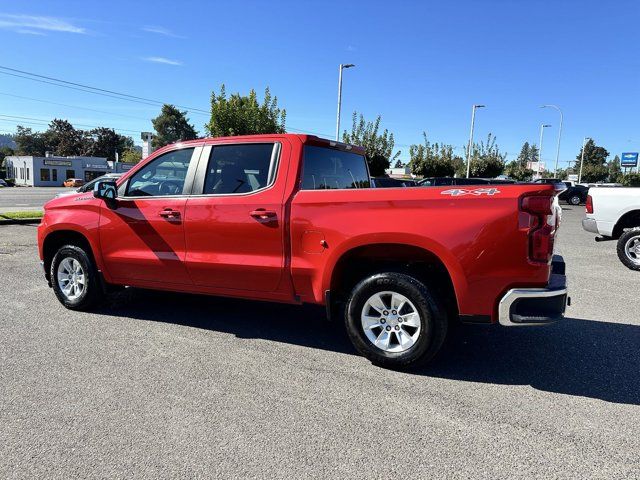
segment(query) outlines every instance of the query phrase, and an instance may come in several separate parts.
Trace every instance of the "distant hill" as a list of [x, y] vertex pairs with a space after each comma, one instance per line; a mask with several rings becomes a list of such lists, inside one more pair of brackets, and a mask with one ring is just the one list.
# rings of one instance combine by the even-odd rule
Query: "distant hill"
[[0, 134], [0, 147], [4, 147], [7, 146], [14, 149], [16, 148], [16, 144], [14, 140], [12, 135], [8, 134]]

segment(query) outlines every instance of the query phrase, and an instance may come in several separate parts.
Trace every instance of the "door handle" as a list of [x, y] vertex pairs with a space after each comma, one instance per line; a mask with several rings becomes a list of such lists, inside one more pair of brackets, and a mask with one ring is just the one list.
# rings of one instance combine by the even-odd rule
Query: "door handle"
[[170, 208], [167, 208], [159, 212], [159, 216], [164, 218], [171, 219], [179, 219], [180, 217], [180, 212], [176, 210], [174, 210]]
[[274, 211], [260, 208], [250, 212], [250, 216], [251, 216], [259, 220], [266, 221], [271, 221], [276, 219], [277, 215], [278, 214]]

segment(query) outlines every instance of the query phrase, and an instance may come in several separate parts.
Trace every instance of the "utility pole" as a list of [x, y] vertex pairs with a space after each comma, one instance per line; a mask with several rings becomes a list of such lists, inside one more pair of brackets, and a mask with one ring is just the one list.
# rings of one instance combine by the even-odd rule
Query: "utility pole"
[[469, 142], [467, 156], [467, 167], [466, 178], [470, 178], [470, 169], [471, 155], [473, 144], [473, 139], [475, 119], [475, 115], [476, 109], [485, 107], [485, 105], [474, 104], [472, 107], [471, 125]]
[[353, 64], [340, 64], [339, 67], [338, 98], [337, 111], [336, 132], [336, 136], [335, 140], [339, 142], [340, 128], [341, 107], [342, 95], [342, 73], [343, 69], [351, 68], [356, 66]]
[[540, 177], [540, 166], [542, 159], [543, 136], [544, 128], [547, 128], [552, 126], [549, 124], [541, 124], [540, 133], [540, 141], [539, 152], [539, 156], [537, 164], [537, 175], [539, 179]]
[[590, 137], [584, 137], [581, 155], [581, 159], [579, 172], [578, 183], [581, 183], [582, 174], [583, 170], [584, 158], [584, 154], [586, 143], [589, 138]]
[[556, 156], [554, 172], [554, 177], [557, 178], [557, 174], [559, 158], [560, 145], [563, 125], [563, 113], [559, 107], [555, 105], [550, 104], [548, 105], [542, 105], [541, 108], [551, 108], [555, 109], [559, 112], [560, 116], [560, 120], [558, 137], [557, 142]]

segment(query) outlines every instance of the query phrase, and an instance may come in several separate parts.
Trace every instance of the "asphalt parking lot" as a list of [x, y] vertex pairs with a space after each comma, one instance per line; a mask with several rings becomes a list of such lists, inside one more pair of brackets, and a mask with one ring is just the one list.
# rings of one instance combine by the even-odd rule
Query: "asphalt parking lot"
[[36, 210], [41, 210], [44, 204], [51, 199], [58, 193], [71, 190], [70, 188], [58, 187], [6, 187], [0, 189], [0, 213], [11, 211]]
[[639, 478], [640, 470], [640, 273], [629, 271], [616, 259], [615, 242], [598, 243], [579, 227], [584, 207], [567, 207], [557, 248], [565, 257], [573, 302], [563, 322], [539, 328], [464, 327], [431, 366], [408, 374], [378, 369], [354, 352], [340, 326], [324, 322], [322, 309], [130, 290], [118, 295], [94, 314], [65, 311], [43, 280], [37, 257], [35, 226], [2, 226], [0, 234], [0, 478], [134, 477], [311, 478]]

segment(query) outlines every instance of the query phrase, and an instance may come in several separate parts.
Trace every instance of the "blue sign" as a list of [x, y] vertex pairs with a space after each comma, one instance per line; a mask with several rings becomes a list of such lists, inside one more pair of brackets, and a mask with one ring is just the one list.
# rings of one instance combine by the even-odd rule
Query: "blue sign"
[[636, 167], [638, 164], [638, 159], [639, 153], [637, 152], [629, 152], [625, 153], [622, 153], [621, 160], [621, 166], [624, 167]]

